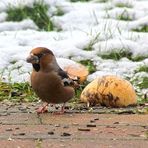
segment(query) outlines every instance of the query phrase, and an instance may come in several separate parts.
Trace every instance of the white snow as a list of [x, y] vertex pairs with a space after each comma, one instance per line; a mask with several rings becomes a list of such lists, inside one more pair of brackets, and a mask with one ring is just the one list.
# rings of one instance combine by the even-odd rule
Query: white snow
[[[24, 20], [20, 22], [10, 22], [6, 21], [7, 15], [7, 9], [11, 6], [19, 7], [24, 5], [31, 6], [35, 0], [1, 0], [0, 3], [0, 71], [2, 79], [8, 82], [19, 82], [28, 81], [32, 67], [25, 60], [31, 49], [35, 47], [43, 46], [52, 50], [56, 56], [59, 64], [62, 68], [71, 63], [73, 64], [78, 61], [88, 59], [92, 60], [96, 67], [97, 71], [88, 76], [88, 81], [91, 81], [98, 76], [109, 74], [119, 75], [124, 78], [128, 77], [132, 78], [135, 74], [134, 72], [139, 66], [148, 64], [148, 33], [142, 32], [134, 32], [133, 29], [140, 29], [144, 26], [148, 26], [148, 1], [136, 0], [109, 0], [105, 3], [100, 3], [96, 1], [84, 2], [79, 2], [73, 3], [68, 0], [45, 0], [45, 2], [49, 7], [48, 15], [53, 17], [50, 18], [58, 28], [63, 30], [59, 32], [53, 31], [50, 32], [40, 31], [36, 24], [31, 19]], [[112, 59], [102, 59], [100, 55], [115, 52], [120, 53], [122, 51], [128, 52], [132, 54], [132, 57], [145, 56], [146, 58], [138, 62], [132, 61], [124, 57], [117, 61]], [[59, 7], [64, 12], [64, 16], [53, 16]], [[92, 51], [82, 50], [91, 44], [92, 48]], [[121, 20], [117, 19], [122, 15], [126, 18], [130, 18], [130, 20]], [[140, 72], [138, 76], [148, 76], [148, 74]], [[118, 7], [118, 5], [122, 5], [125, 7]], [[68, 60], [70, 57], [73, 61]]]

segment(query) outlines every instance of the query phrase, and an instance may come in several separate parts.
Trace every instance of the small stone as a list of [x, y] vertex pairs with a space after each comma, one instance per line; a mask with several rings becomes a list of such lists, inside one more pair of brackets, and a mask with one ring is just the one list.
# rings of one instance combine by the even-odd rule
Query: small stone
[[51, 131], [47, 133], [50, 135], [54, 135], [54, 133], [55, 132]]
[[78, 128], [79, 131], [90, 131], [90, 129], [88, 128]]
[[96, 125], [94, 124], [88, 124], [85, 126], [90, 127], [96, 127]]
[[64, 132], [61, 136], [71, 136], [71, 134], [69, 133]]

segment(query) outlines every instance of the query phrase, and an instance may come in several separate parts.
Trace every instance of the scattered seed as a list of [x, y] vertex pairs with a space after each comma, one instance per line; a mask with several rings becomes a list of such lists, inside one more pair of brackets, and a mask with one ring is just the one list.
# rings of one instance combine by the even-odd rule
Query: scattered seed
[[10, 136], [8, 139], [8, 141], [12, 141], [13, 140]]
[[94, 123], [96, 121], [94, 120], [90, 120], [90, 123]]
[[96, 125], [94, 124], [88, 124], [85, 126], [90, 127], [96, 127]]
[[119, 122], [115, 122], [112, 124], [119, 124]]
[[19, 135], [21, 135], [22, 136], [26, 134], [23, 132], [18, 134]]
[[113, 126], [107, 125], [106, 128], [115, 128], [117, 127]]
[[58, 110], [59, 108], [59, 106], [56, 106], [55, 109]]
[[71, 136], [71, 134], [69, 133], [64, 132], [61, 136]]
[[90, 131], [90, 129], [88, 128], [78, 128], [79, 131]]
[[130, 136], [135, 137], [140, 137], [140, 135], [134, 134], [129, 134]]
[[94, 120], [99, 120], [99, 118], [95, 118]]
[[17, 127], [15, 129], [17, 130], [21, 128]]
[[63, 126], [63, 128], [70, 128], [68, 127], [70, 126], [67, 125]]
[[56, 124], [58, 125], [55, 125], [55, 127], [60, 127], [60, 124]]
[[47, 133], [50, 135], [54, 135], [54, 133], [55, 132], [51, 131]]
[[21, 107], [17, 109], [21, 110], [19, 111], [26, 111], [26, 108]]
[[80, 124], [76, 123], [72, 123], [72, 125], [73, 125], [75, 126]]
[[65, 106], [65, 109], [70, 109], [70, 107], [69, 106]]

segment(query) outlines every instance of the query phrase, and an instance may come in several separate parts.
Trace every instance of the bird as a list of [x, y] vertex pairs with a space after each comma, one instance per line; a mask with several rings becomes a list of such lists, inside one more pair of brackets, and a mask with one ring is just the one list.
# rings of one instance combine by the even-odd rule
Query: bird
[[64, 113], [64, 111], [65, 103], [74, 97], [75, 93], [75, 86], [77, 86], [77, 85], [68, 75], [65, 71], [61, 69], [57, 62], [57, 61], [53, 52], [47, 48], [43, 47], [37, 47], [33, 49], [32, 49], [29, 55], [26, 60], [27, 62], [32, 64], [33, 70], [30, 77], [31, 83], [31, 85], [33, 89], [36, 94], [45, 104], [39, 108], [38, 107], [37, 113], [43, 113], [47, 111], [48, 104], [58, 104], [63, 103], [63, 105], [60, 112], [58, 113]]

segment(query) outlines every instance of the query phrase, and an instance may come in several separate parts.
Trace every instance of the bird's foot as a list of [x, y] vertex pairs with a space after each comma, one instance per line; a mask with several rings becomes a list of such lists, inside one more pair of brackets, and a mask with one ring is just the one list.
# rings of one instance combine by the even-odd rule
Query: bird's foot
[[37, 114], [39, 114], [43, 113], [48, 112], [48, 104], [44, 104], [46, 105], [40, 107], [36, 110], [37, 112]]

